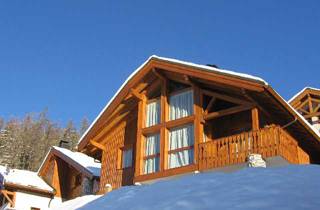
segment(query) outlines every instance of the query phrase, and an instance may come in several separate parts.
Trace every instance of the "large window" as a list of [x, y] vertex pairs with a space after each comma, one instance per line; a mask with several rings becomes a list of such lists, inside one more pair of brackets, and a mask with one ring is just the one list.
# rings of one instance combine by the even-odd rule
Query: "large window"
[[184, 126], [175, 128], [169, 131], [169, 146], [168, 150], [169, 155], [168, 160], [168, 168], [174, 168], [183, 166], [188, 165], [193, 163], [193, 154], [194, 136], [194, 132], [193, 125], [186, 125]]
[[145, 141], [145, 147], [144, 166], [144, 173], [146, 174], [153, 173], [157, 171], [159, 171], [159, 167], [160, 149], [160, 135], [158, 134], [152, 134], [154, 135], [150, 135], [146, 136]]
[[193, 114], [193, 91], [191, 90], [187, 91], [184, 91], [184, 92], [172, 95], [169, 99], [170, 113], [169, 119], [172, 120], [173, 120], [189, 116]]
[[156, 99], [149, 102], [146, 107], [146, 127], [149, 127], [160, 123], [160, 100], [158, 99]]

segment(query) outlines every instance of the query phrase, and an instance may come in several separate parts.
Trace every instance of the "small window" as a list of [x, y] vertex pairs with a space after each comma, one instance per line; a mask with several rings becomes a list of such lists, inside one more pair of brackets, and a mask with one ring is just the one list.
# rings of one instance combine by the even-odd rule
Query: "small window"
[[154, 99], [156, 100], [152, 100], [149, 102], [148, 103], [146, 107], [146, 127], [154, 126], [155, 125], [160, 123], [160, 100], [158, 99]]
[[77, 174], [79, 175], [76, 175], [75, 180], [75, 186], [77, 186], [81, 185], [82, 179], [82, 178], [81, 174]]
[[173, 168], [185, 166], [193, 163], [194, 155], [194, 150], [193, 152], [194, 144], [194, 129], [192, 124], [190, 125], [186, 125], [172, 129], [170, 130], [169, 135], [169, 141], [168, 154], [169, 152], [168, 161], [168, 166], [169, 168]]
[[122, 152], [122, 168], [127, 168], [132, 167], [132, 165], [133, 153], [132, 148], [128, 148], [130, 149], [123, 149]]
[[172, 95], [169, 99], [169, 104], [170, 114], [169, 118], [170, 120], [174, 120], [192, 115], [193, 113], [193, 103], [194, 105], [193, 98], [193, 91], [191, 90], [189, 91], [184, 91], [184, 92]]
[[159, 133], [155, 134], [154, 134], [146, 136], [145, 141], [144, 163], [144, 173], [146, 174], [153, 173], [159, 171], [159, 167], [160, 149], [160, 137]]

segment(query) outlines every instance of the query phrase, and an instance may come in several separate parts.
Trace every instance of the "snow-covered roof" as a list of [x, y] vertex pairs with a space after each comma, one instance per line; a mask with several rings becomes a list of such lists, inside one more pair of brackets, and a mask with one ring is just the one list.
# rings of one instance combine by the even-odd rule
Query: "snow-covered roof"
[[306, 87], [304, 88], [293, 96], [293, 97], [288, 100], [288, 103], [290, 103], [297, 97], [301, 94], [308, 89], [311, 90], [320, 91], [320, 89], [315, 88], [311, 87]]
[[198, 64], [179, 60], [170, 58], [162, 57], [156, 55], [152, 55], [129, 76], [110, 100], [91, 124], [84, 134], [81, 137], [78, 142], [78, 144], [82, 141], [91, 129], [93, 126], [106, 110], [115, 98], [119, 93], [134, 76], [145, 66], [152, 60], [156, 60], [168, 62], [176, 64], [178, 64], [196, 68], [200, 70], [212, 72], [216, 73], [230, 76], [235, 77], [246, 80], [254, 81], [255, 82], [262, 83], [265, 85], [269, 85], [266, 81], [261, 78], [247, 74], [235, 72], [233, 71], [216, 68], [211, 66]]
[[[94, 176], [96, 177], [100, 177], [101, 163], [98, 162], [93, 158], [83, 153], [78, 152], [74, 152], [65, 148], [57, 147], [58, 146], [53, 146], [49, 152], [48, 154], [53, 150], [60, 152], [58, 153], [70, 159], [82, 167]], [[39, 170], [41, 169], [48, 156], [49, 155], [47, 155], [40, 167]]]
[[320, 183], [318, 179], [320, 171], [320, 166], [316, 165], [291, 165], [291, 166], [272, 168], [247, 168], [233, 173], [209, 172], [185, 176], [178, 179], [164, 180], [148, 185], [123, 187], [119, 189], [102, 196], [86, 196], [72, 200], [66, 202], [66, 207], [56, 209], [81, 210], [123, 210], [146, 209], [161, 210], [165, 209], [169, 210], [180, 209], [188, 210], [201, 209], [231, 209], [236, 210], [261, 209], [265, 210], [270, 209], [319, 209], [320, 201], [319, 197], [320, 189]]
[[36, 172], [29, 171], [25, 170], [15, 169], [10, 169], [7, 171], [6, 167], [0, 165], [0, 173], [4, 178], [4, 183], [7, 184], [11, 184], [21, 186], [28, 188], [42, 190], [50, 192], [53, 192], [53, 188], [48, 185], [42, 178], [38, 176]]

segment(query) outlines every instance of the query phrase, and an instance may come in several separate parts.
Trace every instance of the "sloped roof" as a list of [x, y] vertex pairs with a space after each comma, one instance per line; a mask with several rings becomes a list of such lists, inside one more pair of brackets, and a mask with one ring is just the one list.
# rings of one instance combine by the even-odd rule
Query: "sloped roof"
[[48, 153], [46, 157], [40, 167], [38, 171], [38, 174], [44, 167], [46, 162], [49, 161], [49, 157], [52, 155], [55, 155], [67, 162], [75, 168], [85, 173], [90, 177], [100, 177], [101, 163], [98, 162], [93, 158], [83, 153], [78, 152], [74, 152], [70, 150], [63, 148], [53, 146]]
[[309, 90], [318, 91], [320, 92], [320, 89], [311, 87], [306, 87], [304, 88], [297, 93], [291, 98], [288, 100], [288, 103], [294, 102], [292, 101], [294, 100], [305, 92]]
[[0, 174], [4, 177], [4, 181], [5, 185], [13, 185], [19, 188], [19, 187], [23, 187], [24, 189], [37, 190], [41, 190], [53, 193], [54, 189], [47, 184], [42, 178], [38, 176], [36, 172], [29, 171], [25, 170], [14, 169], [10, 169], [7, 171], [6, 167], [0, 165]]
[[[246, 74], [234, 72], [235, 71], [224, 70], [209, 66], [205, 65], [201, 65], [193, 63], [170, 58], [161, 57], [154, 55], [148, 59], [131, 74], [105, 106], [80, 139], [78, 143], [78, 146], [81, 150], [87, 142], [87, 136], [90, 132], [94, 126], [104, 114], [108, 111], [111, 106], [111, 104], [116, 103], [117, 98], [124, 90], [134, 79], [143, 69], [147, 68], [150, 63], [156, 63], [155, 67], [160, 63], [170, 64], [181, 67], [191, 68], [197, 71], [209, 72], [218, 77], [219, 75], [223, 76], [227, 76], [229, 78], [240, 79], [238, 80], [243, 81], [250, 82], [250, 85], [254, 85], [264, 91], [268, 92], [276, 100], [278, 104], [282, 106], [289, 112], [291, 116], [295, 117], [306, 129], [314, 135], [319, 142], [320, 140], [320, 136], [319, 132], [312, 127], [289, 103], [285, 100], [264, 80], [258, 77]], [[83, 140], [86, 139], [86, 141]]]

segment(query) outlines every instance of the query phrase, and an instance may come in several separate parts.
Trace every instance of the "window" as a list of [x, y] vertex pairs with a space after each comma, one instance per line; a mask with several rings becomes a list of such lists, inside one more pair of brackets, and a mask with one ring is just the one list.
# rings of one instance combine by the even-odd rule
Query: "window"
[[160, 123], [160, 101], [158, 98], [157, 100], [153, 100], [147, 104], [146, 109], [146, 127], [149, 127]]
[[127, 168], [132, 167], [132, 156], [133, 156], [132, 152], [132, 148], [128, 148], [130, 149], [126, 149], [122, 150], [122, 168]]
[[193, 125], [187, 125], [179, 127], [170, 130], [169, 135], [169, 145], [168, 168], [174, 168], [192, 164], [193, 162], [194, 156], [193, 158], [194, 132]]
[[81, 185], [82, 179], [82, 178], [81, 174], [77, 174], [79, 175], [76, 175], [75, 180], [75, 186], [77, 186]]
[[174, 120], [192, 115], [193, 113], [193, 91], [191, 90], [189, 91], [184, 91], [184, 92], [173, 95], [169, 98], [170, 114], [169, 118], [170, 120]]
[[152, 135], [146, 136], [145, 141], [145, 148], [144, 167], [144, 173], [146, 174], [153, 173], [157, 171], [159, 171], [159, 167], [160, 147], [160, 135], [158, 134], [154, 134]]

